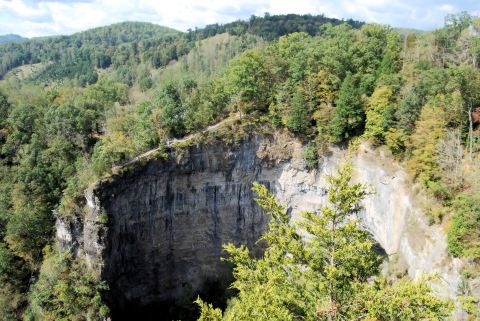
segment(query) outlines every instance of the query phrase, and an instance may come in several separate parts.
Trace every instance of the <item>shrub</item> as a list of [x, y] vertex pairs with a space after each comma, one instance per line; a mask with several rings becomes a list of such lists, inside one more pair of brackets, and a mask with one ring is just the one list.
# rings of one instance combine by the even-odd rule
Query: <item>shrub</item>
[[454, 213], [452, 225], [448, 233], [448, 247], [451, 254], [456, 257], [464, 256], [476, 260], [480, 259], [480, 235], [478, 231], [480, 230], [480, 197], [466, 194], [459, 194], [453, 202], [453, 207]]
[[308, 169], [313, 169], [317, 167], [318, 163], [318, 157], [316, 145], [314, 142], [309, 142], [305, 147], [303, 153], [305, 163]]

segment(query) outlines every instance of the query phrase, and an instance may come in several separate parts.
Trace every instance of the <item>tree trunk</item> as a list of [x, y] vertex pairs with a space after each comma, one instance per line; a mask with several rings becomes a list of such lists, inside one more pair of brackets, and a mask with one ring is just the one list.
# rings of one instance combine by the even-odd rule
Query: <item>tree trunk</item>
[[469, 152], [469, 156], [470, 160], [472, 159], [473, 149], [473, 118], [472, 120], [473, 105], [471, 101], [470, 100], [469, 112], [468, 110], [469, 122], [469, 136], [468, 140], [469, 140], [468, 144]]

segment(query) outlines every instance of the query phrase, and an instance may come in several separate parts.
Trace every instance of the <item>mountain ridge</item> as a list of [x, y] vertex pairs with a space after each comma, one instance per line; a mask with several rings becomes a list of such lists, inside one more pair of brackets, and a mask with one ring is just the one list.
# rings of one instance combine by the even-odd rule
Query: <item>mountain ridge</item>
[[6, 34], [4, 35], [0, 35], [0, 44], [6, 43], [7, 42], [24, 41], [25, 41], [29, 39], [16, 34]]

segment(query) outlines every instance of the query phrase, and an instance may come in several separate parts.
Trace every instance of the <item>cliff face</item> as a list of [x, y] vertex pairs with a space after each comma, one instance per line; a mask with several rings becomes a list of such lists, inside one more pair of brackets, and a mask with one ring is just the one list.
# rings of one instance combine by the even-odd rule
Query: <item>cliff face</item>
[[191, 292], [199, 291], [205, 293], [225, 290], [230, 282], [231, 269], [227, 263], [221, 261], [223, 244], [232, 242], [238, 245], [245, 244], [258, 254], [262, 247], [256, 243], [269, 221], [255, 202], [251, 188], [253, 180], [272, 186], [277, 179], [269, 173], [267, 162], [257, 156], [257, 152], [267, 140], [252, 139], [238, 145], [228, 146], [222, 144], [193, 146], [170, 154], [167, 160], [160, 159], [151, 161], [133, 173], [102, 181], [86, 193], [90, 209], [85, 221], [84, 232], [84, 249], [87, 260], [92, 267], [99, 269], [111, 288], [107, 299], [115, 310], [124, 310], [147, 305], [177, 301]]
[[[86, 192], [89, 209], [82, 228], [59, 221], [57, 225], [57, 235], [61, 246], [78, 248], [91, 267], [100, 271], [110, 287], [108, 300], [114, 310], [122, 311], [132, 306], [138, 307], [181, 299], [187, 292], [207, 292], [213, 288], [224, 290], [230, 280], [230, 267], [221, 260], [223, 243], [245, 244], [258, 254], [262, 246], [256, 242], [266, 227], [268, 219], [254, 202], [251, 184], [255, 180], [267, 185], [288, 208], [294, 221], [298, 219], [300, 211], [319, 209], [326, 201], [326, 175], [331, 174], [345, 157], [345, 152], [334, 150], [321, 161], [318, 170], [307, 171], [303, 163], [301, 143], [285, 134], [277, 134], [273, 137], [255, 137], [237, 145], [213, 144], [193, 146], [170, 152], [169, 158], [150, 161], [127, 174], [116, 176], [99, 182]], [[366, 199], [362, 221], [399, 269], [405, 269], [413, 278], [422, 273], [438, 272], [446, 282], [437, 286], [444, 295], [453, 296], [457, 290], [460, 262], [451, 260], [447, 255], [445, 236], [439, 227], [428, 226], [418, 204], [416, 193], [403, 170], [384, 155], [361, 146], [359, 152], [351, 158], [358, 181], [371, 184], [376, 190], [376, 194]]]

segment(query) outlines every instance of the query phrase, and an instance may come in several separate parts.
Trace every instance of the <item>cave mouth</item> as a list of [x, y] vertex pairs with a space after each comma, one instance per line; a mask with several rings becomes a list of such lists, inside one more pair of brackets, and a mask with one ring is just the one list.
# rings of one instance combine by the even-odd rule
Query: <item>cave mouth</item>
[[[236, 293], [229, 287], [232, 281], [232, 267], [221, 259], [225, 254], [222, 244], [246, 245], [253, 256], [263, 255], [265, 245], [257, 242], [266, 230], [270, 219], [255, 201], [255, 195], [251, 188], [255, 180], [274, 192], [287, 165], [275, 165], [257, 157], [261, 141], [253, 139], [233, 146], [221, 144], [191, 146], [182, 157], [170, 157], [149, 162], [137, 171], [106, 181], [94, 191], [104, 214], [108, 216], [108, 230], [105, 234], [97, 233], [97, 242], [104, 245], [102, 257], [102, 278], [110, 286], [104, 297], [111, 311], [112, 320], [195, 320], [200, 312], [194, 302], [198, 296], [218, 308], [225, 309], [227, 300]], [[307, 191], [296, 190], [304, 177], [293, 175], [285, 190], [292, 188], [301, 197], [291, 201], [303, 208], [317, 204], [311, 204], [312, 196], [316, 196], [320, 205], [324, 197], [315, 182]], [[275, 196], [288, 199], [284, 192]], [[379, 246], [377, 252], [385, 252]], [[305, 199], [302, 193], [307, 193]]]
[[[109, 292], [106, 298], [111, 308], [111, 316], [113, 321], [128, 321], [132, 320], [153, 321], [165, 321], [178, 320], [189, 321], [197, 320], [199, 316], [199, 308], [194, 301], [200, 296], [204, 301], [212, 304], [215, 308], [226, 309], [228, 300], [237, 294], [237, 290], [233, 289], [229, 287], [233, 281], [232, 268], [230, 265], [227, 277], [223, 276], [223, 279], [211, 279], [204, 281], [201, 291], [195, 291], [188, 283], [182, 284], [183, 291], [177, 299], [164, 300], [143, 304], [138, 300], [131, 300], [119, 306], [115, 300], [118, 297], [114, 291]], [[379, 243], [372, 239], [374, 242], [372, 250], [384, 259], [388, 260], [388, 256], [385, 250]]]
[[234, 278], [227, 280], [209, 280], [205, 281], [202, 291], [193, 291], [191, 287], [187, 284], [183, 285], [185, 290], [178, 299], [165, 300], [143, 304], [138, 301], [130, 301], [120, 306], [116, 306], [112, 300], [115, 296], [115, 293], [108, 293], [109, 300], [113, 307], [111, 309], [111, 316], [113, 321], [129, 321], [133, 320], [152, 321], [167, 321], [176, 320], [189, 321], [197, 320], [200, 314], [199, 308], [194, 301], [200, 296], [206, 302], [210, 303], [215, 307], [225, 310], [228, 300], [236, 294], [236, 290], [229, 288], [229, 285]]

